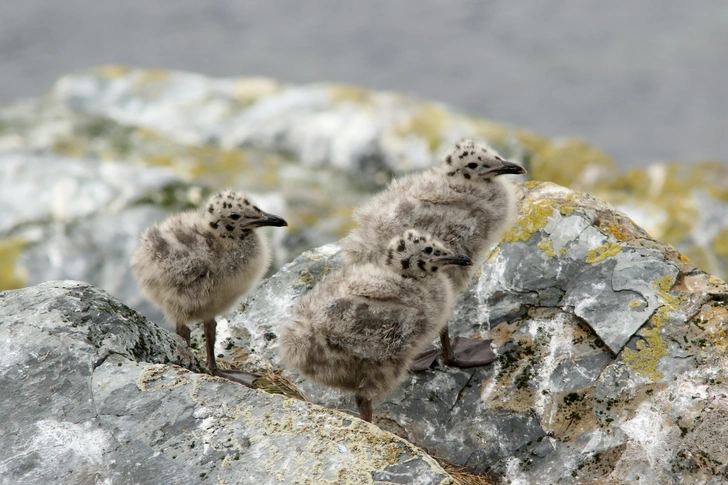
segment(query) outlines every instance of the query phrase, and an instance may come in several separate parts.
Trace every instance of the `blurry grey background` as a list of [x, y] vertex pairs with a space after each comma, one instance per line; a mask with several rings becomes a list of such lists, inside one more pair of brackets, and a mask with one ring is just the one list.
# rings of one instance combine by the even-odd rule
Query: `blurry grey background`
[[116, 63], [193, 71], [214, 76], [264, 75], [295, 83], [324, 81], [350, 83], [378, 89], [400, 91], [443, 102], [472, 113], [553, 136], [579, 136], [610, 153], [621, 167], [640, 166], [659, 160], [728, 159], [727, 115], [728, 111], [728, 1], [647, 0], [608, 2], [575, 0], [461, 1], [431, 0], [369, 0], [365, 2], [316, 1], [168, 0], [0, 0], [0, 103], [43, 94], [59, 75], [94, 65]]

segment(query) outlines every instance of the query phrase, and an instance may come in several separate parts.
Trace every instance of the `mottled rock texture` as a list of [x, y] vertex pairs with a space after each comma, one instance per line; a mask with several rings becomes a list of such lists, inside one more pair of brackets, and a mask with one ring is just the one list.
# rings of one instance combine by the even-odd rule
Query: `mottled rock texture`
[[[720, 484], [728, 480], [728, 430], [728, 288], [721, 279], [698, 270], [671, 246], [654, 239], [628, 218], [603, 201], [552, 184], [531, 182], [519, 185], [521, 203], [518, 222], [494, 250], [460, 301], [451, 323], [451, 334], [492, 339], [498, 358], [494, 365], [473, 369], [458, 369], [437, 365], [427, 372], [413, 374], [394, 395], [375, 405], [374, 423], [399, 435], [435, 455], [476, 473], [490, 473], [502, 483], [557, 484]], [[342, 264], [337, 243], [304, 253], [265, 282], [245, 303], [244, 310], [227, 316], [228, 339], [219, 346], [231, 361], [247, 360], [249, 368], [279, 367], [277, 335], [290, 316], [292, 304], [325, 274]], [[352, 397], [298, 379], [298, 385], [312, 401], [356, 414]], [[233, 342], [237, 345], [229, 352], [223, 349]]]
[[4, 422], [0, 442], [0, 484], [94, 483], [117, 484], [322, 484], [453, 484], [452, 479], [433, 459], [404, 440], [347, 415], [304, 402], [273, 395], [199, 373], [199, 364], [181, 341], [100, 290], [83, 283], [63, 281], [0, 293], [0, 412]]
[[162, 314], [142, 299], [128, 269], [128, 259], [142, 230], [152, 222], [200, 203], [210, 192], [229, 185], [252, 194], [264, 209], [283, 216], [290, 223], [287, 231], [268, 231], [275, 255], [273, 271], [305, 250], [338, 240], [351, 228], [351, 210], [398, 174], [428, 167], [460, 137], [474, 137], [491, 143], [505, 156], [526, 165], [533, 180], [546, 180], [597, 195], [626, 212], [655, 238], [672, 243], [702, 269], [721, 277], [728, 273], [728, 170], [718, 162], [698, 165], [661, 164], [622, 174], [604, 153], [582, 141], [571, 139], [547, 139], [524, 130], [469, 116], [443, 105], [398, 94], [335, 84], [292, 85], [261, 77], [212, 78], [190, 73], [106, 66], [62, 77], [45, 97], [0, 107], [0, 206], [9, 209], [0, 212], [0, 289], [16, 288], [53, 279], [77, 279], [102, 287], [156, 322], [163, 322]]

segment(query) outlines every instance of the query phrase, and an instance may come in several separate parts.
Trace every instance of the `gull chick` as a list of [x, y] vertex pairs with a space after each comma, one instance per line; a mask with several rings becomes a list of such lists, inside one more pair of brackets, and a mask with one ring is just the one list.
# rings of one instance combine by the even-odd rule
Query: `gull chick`
[[250, 386], [255, 375], [238, 371], [218, 369], [215, 360], [216, 316], [225, 313], [261, 279], [269, 267], [271, 258], [267, 241], [256, 229], [263, 226], [287, 226], [286, 221], [278, 216], [267, 213], [257, 207], [250, 198], [232, 190], [225, 190], [211, 196], [199, 209], [173, 215], [161, 222], [151, 226], [144, 232], [131, 260], [132, 271], [144, 296], [163, 311], [168, 321], [175, 325], [176, 332], [190, 345], [189, 323], [204, 322], [207, 358], [207, 366], [211, 373]]
[[454, 292], [450, 281], [443, 273], [445, 267], [472, 265], [471, 259], [464, 255], [455, 254], [430, 236], [415, 230], [408, 230], [392, 239], [381, 251], [379, 264], [367, 263], [345, 267], [328, 275], [297, 302], [293, 319], [281, 334], [280, 349], [283, 362], [314, 382], [354, 393], [361, 418], [372, 422], [372, 399], [384, 396], [393, 391], [406, 375], [414, 359], [447, 324], [454, 302]]
[[[355, 218], [358, 225], [342, 242], [345, 259], [350, 263], [374, 262], [389, 240], [404, 227], [411, 227], [430, 233], [454, 251], [468, 256], [476, 263], [481, 263], [491, 248], [514, 220], [517, 208], [512, 184], [500, 176], [506, 174], [521, 174], [526, 172], [522, 166], [503, 159], [490, 146], [470, 140], [463, 140], [450, 149], [439, 163], [430, 169], [393, 180], [388, 188], [378, 194], [356, 211]], [[487, 364], [495, 358], [490, 348], [490, 341], [458, 338], [451, 344], [446, 326], [441, 336], [443, 358], [446, 364], [467, 367]], [[455, 266], [444, 270], [458, 293], [466, 289], [472, 279], [473, 267]], [[436, 357], [437, 352], [429, 352], [414, 368], [428, 367]]]

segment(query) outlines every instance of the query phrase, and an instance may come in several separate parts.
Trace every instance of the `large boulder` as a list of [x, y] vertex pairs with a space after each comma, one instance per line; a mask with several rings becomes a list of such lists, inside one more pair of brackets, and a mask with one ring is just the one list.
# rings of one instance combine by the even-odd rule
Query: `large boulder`
[[48, 282], [34, 287], [0, 293], [0, 385], [3, 389], [0, 406], [4, 427], [0, 440], [3, 456], [0, 465], [0, 482], [9, 484], [90, 483], [197, 484], [203, 483], [272, 484], [317, 484], [330, 483], [373, 484], [453, 484], [452, 478], [430, 457], [406, 441], [369, 424], [336, 411], [252, 389], [200, 373], [199, 363], [179, 338], [158, 327], [102, 291], [82, 282]]
[[[451, 334], [491, 339], [498, 358], [492, 365], [469, 370], [440, 366], [410, 376], [395, 394], [374, 405], [374, 423], [475, 474], [490, 474], [504, 483], [557, 484], [601, 484], [644, 483], [719, 484], [728, 480], [728, 287], [721, 279], [698, 270], [672, 246], [656, 240], [606, 202], [553, 184], [531, 182], [519, 185], [520, 203], [519, 220], [486, 260], [467, 292], [460, 297], [451, 325]], [[303, 254], [262, 284], [239, 311], [222, 320], [219, 353], [234, 365], [260, 369], [279, 367], [278, 340], [282, 327], [289, 322], [295, 300], [314, 286], [321, 277], [342, 264], [339, 245], [334, 243]], [[356, 414], [352, 396], [311, 384], [292, 373], [301, 391], [315, 403]]]
[[303, 251], [338, 240], [352, 227], [352, 210], [396, 175], [428, 167], [460, 137], [475, 137], [492, 143], [502, 154], [528, 166], [529, 176], [593, 193], [616, 205], [648, 230], [653, 237], [673, 243], [703, 269], [719, 276], [728, 274], [728, 203], [725, 166], [716, 163], [697, 166], [662, 164], [624, 174], [617, 171], [612, 160], [593, 146], [575, 139], [548, 139], [518, 128], [477, 118], [437, 103], [400, 94], [326, 83], [296, 85], [255, 77], [213, 78], [191, 73], [107, 66], [62, 76], [45, 97], [0, 107], [0, 205], [8, 209], [0, 213], [0, 289], [16, 288], [53, 279], [78, 279], [103, 288], [155, 321], [162, 322], [162, 314], [143, 300], [129, 271], [128, 259], [143, 228], [168, 214], [197, 205], [212, 191], [229, 185], [252, 194], [265, 210], [283, 215], [289, 223], [287, 230], [268, 230], [275, 255], [271, 273]]

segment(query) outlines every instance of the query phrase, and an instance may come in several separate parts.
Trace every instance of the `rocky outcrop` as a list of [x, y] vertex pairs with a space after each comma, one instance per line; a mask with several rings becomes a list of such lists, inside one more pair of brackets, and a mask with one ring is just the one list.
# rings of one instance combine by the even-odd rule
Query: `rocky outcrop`
[[[644, 483], [719, 484], [728, 479], [728, 453], [723, 443], [728, 442], [728, 286], [720, 279], [700, 271], [674, 248], [653, 238], [606, 202], [551, 184], [531, 183], [520, 186], [521, 202], [518, 222], [494, 250], [466, 294], [462, 295], [451, 323], [451, 334], [492, 339], [498, 358], [493, 365], [470, 370], [439, 366], [411, 376], [394, 395], [375, 405], [374, 422], [443, 459], [478, 474], [489, 472], [503, 483], [556, 484], [603, 484]], [[262, 284], [245, 304], [244, 310], [227, 316], [227, 338], [219, 348], [234, 364], [251, 368], [279, 367], [278, 334], [290, 317], [293, 302], [324, 275], [341, 264], [338, 244], [331, 244], [303, 254]], [[315, 403], [356, 413], [352, 397], [311, 384], [293, 375], [302, 391]]]
[[288, 231], [269, 231], [275, 257], [271, 273], [303, 251], [338, 240], [351, 228], [351, 210], [398, 174], [427, 167], [459, 137], [475, 137], [492, 143], [502, 154], [526, 165], [533, 180], [546, 180], [598, 195], [627, 213], [655, 238], [673, 243], [703, 269], [719, 276], [728, 274], [728, 203], [725, 166], [716, 163], [690, 166], [662, 164], [621, 174], [607, 155], [580, 140], [544, 138], [524, 130], [469, 116], [443, 105], [398, 94], [332, 84], [292, 85], [265, 78], [211, 78], [190, 73], [106, 66], [62, 77], [45, 97], [0, 108], [0, 206], [11, 209], [0, 212], [0, 289], [16, 288], [53, 279], [78, 279], [105, 289], [156, 322], [163, 322], [162, 314], [142, 299], [128, 269], [128, 259], [142, 230], [153, 221], [200, 203], [210, 192], [229, 185], [252, 194], [264, 209], [284, 216], [289, 223]]
[[81, 282], [48, 282], [34, 287], [0, 293], [0, 408], [5, 431], [0, 436], [0, 482], [31, 484], [64, 483], [164, 483], [187, 484], [213, 483], [262, 484], [453, 484], [452, 479], [432, 458], [402, 439], [347, 415], [311, 404], [247, 388], [225, 380], [194, 372], [201, 368], [180, 339], [153, 324], [102, 291]]

